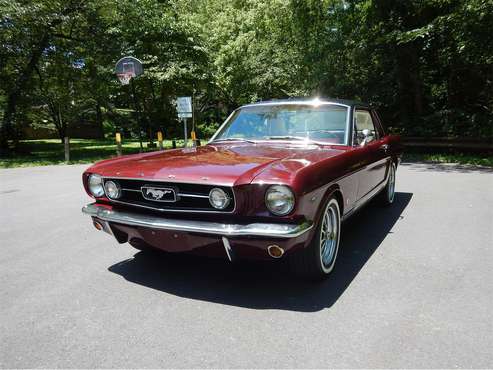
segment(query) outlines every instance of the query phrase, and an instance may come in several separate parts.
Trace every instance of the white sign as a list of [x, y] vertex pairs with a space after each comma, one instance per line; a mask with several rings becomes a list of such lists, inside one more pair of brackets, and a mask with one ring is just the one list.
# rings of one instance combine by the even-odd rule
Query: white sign
[[178, 97], [176, 101], [176, 107], [179, 119], [180, 118], [191, 118], [192, 116], [192, 104], [191, 97]]

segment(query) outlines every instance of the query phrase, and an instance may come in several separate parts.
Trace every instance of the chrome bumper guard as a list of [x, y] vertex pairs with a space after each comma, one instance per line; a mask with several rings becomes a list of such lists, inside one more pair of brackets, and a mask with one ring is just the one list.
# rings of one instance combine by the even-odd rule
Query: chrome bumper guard
[[251, 236], [281, 238], [292, 238], [300, 236], [312, 228], [313, 224], [307, 221], [300, 224], [253, 223], [244, 225], [238, 224], [229, 224], [213, 222], [172, 219], [161, 217], [150, 216], [117, 210], [110, 210], [95, 203], [91, 203], [82, 208], [83, 213], [107, 222], [112, 222], [127, 225], [145, 227], [157, 229], [199, 233], [212, 234], [231, 237], [238, 236]]

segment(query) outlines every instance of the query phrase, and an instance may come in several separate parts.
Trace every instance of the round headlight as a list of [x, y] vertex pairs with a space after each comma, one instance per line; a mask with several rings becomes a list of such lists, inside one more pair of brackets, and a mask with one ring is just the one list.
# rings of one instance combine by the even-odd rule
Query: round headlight
[[118, 199], [121, 195], [121, 190], [120, 186], [116, 183], [112, 181], [106, 181], [104, 186], [106, 194], [109, 198], [114, 199]]
[[276, 215], [282, 216], [289, 214], [293, 210], [295, 202], [295, 198], [293, 193], [289, 187], [281, 185], [274, 185], [269, 187], [267, 191], [266, 190], [265, 201], [266, 205], [270, 212]]
[[229, 204], [231, 199], [230, 198], [226, 192], [219, 188], [214, 188], [210, 191], [209, 196], [209, 201], [212, 206], [217, 209], [222, 209], [226, 208]]
[[94, 197], [100, 197], [104, 196], [104, 192], [102, 180], [101, 176], [97, 174], [91, 174], [89, 177], [88, 182], [88, 186], [89, 190]]

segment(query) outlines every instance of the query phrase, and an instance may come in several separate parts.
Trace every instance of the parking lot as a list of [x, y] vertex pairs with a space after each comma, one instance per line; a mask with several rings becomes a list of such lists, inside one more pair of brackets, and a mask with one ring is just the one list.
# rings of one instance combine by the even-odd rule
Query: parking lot
[[91, 200], [82, 189], [81, 174], [86, 166], [51, 166], [0, 170], [0, 366], [4, 368], [48, 367], [109, 368], [175, 367], [182, 368], [209, 367], [334, 367], [493, 368], [493, 170], [453, 165], [405, 164], [398, 169], [396, 202], [390, 209], [371, 204], [343, 225], [342, 250], [335, 270], [330, 279], [320, 284], [305, 283], [290, 275], [282, 260], [276, 263], [244, 262], [232, 264], [226, 261], [185, 256], [148, 256], [127, 245], [120, 245], [106, 234], [97, 231], [79, 209]]

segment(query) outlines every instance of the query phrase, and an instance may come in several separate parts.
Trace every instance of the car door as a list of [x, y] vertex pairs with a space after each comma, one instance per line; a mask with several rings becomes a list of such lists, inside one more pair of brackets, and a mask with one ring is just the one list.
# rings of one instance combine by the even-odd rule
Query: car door
[[[364, 197], [381, 184], [385, 179], [388, 160], [388, 145], [382, 131], [377, 126], [369, 109], [356, 108], [354, 115], [354, 139], [353, 144], [358, 147], [358, 152], [360, 152], [360, 156], [364, 161], [364, 166], [361, 171], [359, 178], [358, 197], [360, 199]], [[367, 129], [371, 136], [365, 136], [363, 133]]]

